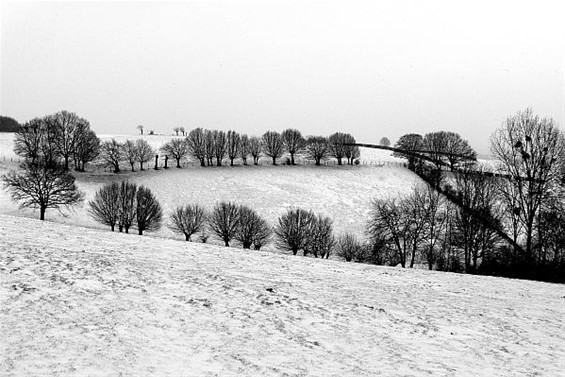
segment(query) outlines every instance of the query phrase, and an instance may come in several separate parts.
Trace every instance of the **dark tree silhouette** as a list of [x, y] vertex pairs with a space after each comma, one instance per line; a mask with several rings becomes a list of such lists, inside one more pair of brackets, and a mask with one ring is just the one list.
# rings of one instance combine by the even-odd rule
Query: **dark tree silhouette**
[[354, 145], [356, 142], [355, 138], [351, 135], [350, 134], [346, 134], [345, 140], [344, 140], [346, 144], [344, 147], [344, 156], [347, 160], [349, 165], [353, 165], [354, 161], [360, 157], [360, 152], [359, 147]]
[[120, 195], [120, 184], [113, 182], [104, 186], [97, 191], [93, 199], [87, 204], [89, 205], [88, 212], [94, 219], [96, 221], [102, 224], [110, 226], [112, 231], [114, 231], [119, 219], [120, 211], [120, 207], [118, 199]]
[[221, 202], [215, 206], [208, 220], [209, 226], [212, 231], [217, 237], [223, 241], [226, 247], [229, 246], [229, 242], [235, 237], [239, 226], [239, 208], [237, 205], [230, 202]]
[[247, 134], [245, 134], [241, 136], [240, 145], [240, 156], [243, 162], [243, 165], [247, 165], [247, 159], [251, 152], [251, 145], [250, 140]]
[[[422, 150], [423, 144], [423, 139], [421, 135], [412, 133], [410, 134], [406, 134], [400, 137], [400, 138], [395, 145], [395, 148], [401, 149], [409, 152], [413, 152]], [[415, 156], [402, 154], [403, 153], [394, 152], [393, 155], [399, 157], [408, 159], [408, 169], [415, 170], [419, 164], [418, 160]]]
[[136, 143], [132, 140], [126, 140], [122, 147], [123, 155], [128, 162], [131, 166], [131, 171], [134, 172], [135, 170], [134, 166], [137, 161], [137, 156], [138, 158]]
[[155, 153], [147, 141], [143, 139], [138, 139], [135, 144], [136, 158], [140, 165], [140, 170], [144, 170], [143, 164], [151, 160], [155, 154]]
[[181, 168], [180, 160], [188, 154], [188, 146], [185, 140], [176, 138], [171, 140], [161, 147], [162, 153], [171, 157], [175, 159], [177, 168]]
[[329, 152], [337, 159], [338, 165], [342, 165], [342, 161], [345, 156], [345, 150], [346, 146], [343, 144], [347, 143], [348, 138], [346, 133], [337, 132], [333, 134], [328, 138], [328, 144]]
[[213, 148], [214, 152], [214, 156], [216, 159], [216, 166], [221, 166], [227, 151], [227, 140], [226, 133], [223, 131], [214, 130], [212, 134], [213, 136], [213, 140], [214, 144]]
[[185, 236], [186, 241], [191, 241], [191, 236], [204, 230], [207, 217], [205, 209], [196, 203], [192, 205], [188, 205], [177, 207], [170, 215], [170, 222], [168, 226], [173, 232], [179, 233]]
[[317, 216], [312, 216], [311, 222], [307, 228], [307, 240], [304, 249], [304, 256], [311, 252], [317, 259], [319, 255], [322, 258], [328, 258], [335, 243], [335, 239], [333, 235], [333, 223], [330, 218], [319, 215]]
[[77, 138], [74, 153], [75, 171], [85, 172], [85, 165], [90, 162], [95, 160], [100, 155], [100, 146], [101, 142], [94, 131], [90, 130], [90, 128], [85, 126], [79, 126], [77, 133], [81, 134]]
[[163, 215], [162, 209], [158, 201], [150, 189], [142, 185], [138, 188], [136, 196], [136, 222], [139, 235], [142, 235], [144, 231], [154, 231], [160, 229]]
[[261, 140], [257, 137], [254, 136], [250, 138], [250, 152], [253, 158], [253, 161], [254, 165], [258, 165], [259, 159], [263, 150], [263, 148]]
[[20, 126], [20, 124], [14, 119], [10, 117], [4, 116], [0, 116], [0, 132], [17, 132]]
[[275, 228], [275, 233], [277, 237], [277, 243], [280, 248], [292, 251], [293, 255], [296, 255], [299, 250], [303, 250], [307, 246], [308, 238], [308, 230], [314, 220], [314, 216], [313, 213], [299, 208], [297, 209], [290, 209], [278, 219], [278, 224]]
[[141, 135], [143, 135], [144, 130], [144, 126], [142, 125], [138, 125], [137, 128], [140, 132]]
[[119, 207], [118, 226], [120, 232], [125, 231], [125, 233], [129, 233], [129, 230], [134, 223], [136, 219], [136, 203], [137, 185], [134, 183], [130, 183], [126, 181], [122, 181], [120, 185], [119, 196], [116, 198], [118, 202]]
[[299, 130], [290, 128], [283, 131], [281, 135], [282, 141], [285, 149], [290, 155], [291, 161], [291, 165], [295, 165], [295, 158], [294, 160], [295, 155], [303, 151], [305, 146], [305, 140]]
[[350, 262], [358, 255], [359, 251], [363, 246], [360, 243], [355, 236], [349, 233], [346, 233], [338, 238], [337, 245], [337, 254], [348, 262]]
[[114, 169], [114, 173], [118, 173], [121, 171], [119, 165], [123, 158], [123, 146], [118, 142], [114, 139], [111, 139], [103, 142], [100, 147], [100, 156], [105, 162], [107, 166], [112, 166]]
[[312, 136], [308, 137], [306, 147], [306, 153], [308, 157], [314, 159], [316, 165], [321, 165], [321, 161], [328, 157], [329, 151], [329, 147], [327, 138], [319, 136]]
[[189, 154], [195, 159], [199, 161], [202, 167], [206, 166], [206, 147], [205, 132], [203, 128], [197, 128], [190, 131], [187, 136], [186, 141], [188, 146]]
[[8, 190], [12, 200], [19, 202], [19, 208], [37, 208], [40, 212], [40, 220], [45, 220], [45, 213], [48, 208], [52, 208], [60, 210], [67, 207], [71, 207], [83, 201], [83, 194], [80, 192], [75, 184], [75, 178], [67, 171], [63, 168], [30, 163], [25, 163], [21, 166], [25, 169], [19, 173], [13, 170], [2, 176], [4, 188]]
[[281, 157], [284, 151], [284, 147], [283, 142], [281, 136], [278, 132], [272, 131], [268, 131], [262, 135], [262, 142], [263, 152], [272, 159], [272, 164], [276, 166], [276, 160]]
[[265, 220], [258, 215], [253, 209], [243, 205], [239, 207], [239, 223], [234, 238], [241, 243], [244, 249], [249, 249], [253, 244], [257, 250], [262, 246], [266, 244], [271, 234], [270, 228]]
[[14, 152], [19, 156], [23, 158], [27, 161], [33, 164], [38, 163], [43, 154], [45, 139], [45, 125], [43, 119], [39, 118], [35, 118], [23, 124], [14, 135]]
[[226, 146], [228, 157], [230, 160], [230, 166], [234, 166], [234, 159], [240, 155], [241, 151], [241, 139], [240, 134], [230, 129], [227, 134], [227, 141]]
[[391, 144], [390, 140], [386, 137], [382, 137], [380, 141], [380, 145], [387, 147], [389, 147]]

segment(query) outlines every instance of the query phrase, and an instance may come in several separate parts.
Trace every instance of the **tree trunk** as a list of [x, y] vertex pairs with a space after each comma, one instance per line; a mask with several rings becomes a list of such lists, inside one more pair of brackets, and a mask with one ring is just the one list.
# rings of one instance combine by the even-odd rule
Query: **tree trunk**
[[143, 162], [141, 160], [140, 163], [140, 170], [143, 171], [144, 170], [143, 166]]
[[111, 224], [111, 231], [114, 232], [115, 230], [115, 224]]
[[228, 240], [224, 240], [225, 244], [225, 247], [229, 247], [229, 241]]
[[189, 234], [185, 234], [185, 239], [186, 241], [190, 241], [191, 236]]
[[131, 171], [134, 172], [135, 172], [134, 165], [134, 163], [131, 163]]
[[250, 249], [251, 245], [251, 243], [249, 242], [244, 242], [243, 244], [243, 248], [246, 249]]
[[295, 247], [293, 247], [292, 250], [293, 255], [297, 255], [298, 249]]
[[272, 164], [275, 165], [276, 165], [276, 157], [272, 157]]
[[202, 158], [201, 157], [200, 162], [201, 167], [205, 167], [206, 165], [205, 160], [206, 159]]
[[40, 209], [40, 220], [45, 220], [45, 214], [46, 208], [45, 206], [41, 206]]
[[291, 153], [291, 165], [295, 165], [294, 153]]
[[181, 168], [180, 163], [180, 158], [178, 158], [176, 159], [177, 163], [176, 167], [179, 168]]
[[138, 234], [141, 235], [143, 235], [143, 229], [141, 228], [138, 229]]
[[233, 168], [234, 164], [234, 158], [230, 158], [230, 166], [232, 166]]
[[342, 158], [341, 157], [337, 159], [338, 163], [338, 165], [342, 165]]

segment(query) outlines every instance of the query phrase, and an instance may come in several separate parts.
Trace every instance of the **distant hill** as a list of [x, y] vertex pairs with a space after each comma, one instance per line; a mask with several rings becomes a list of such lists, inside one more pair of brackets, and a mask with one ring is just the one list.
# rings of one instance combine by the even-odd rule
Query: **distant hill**
[[20, 126], [18, 122], [14, 119], [9, 117], [4, 116], [0, 116], [0, 132], [16, 132]]

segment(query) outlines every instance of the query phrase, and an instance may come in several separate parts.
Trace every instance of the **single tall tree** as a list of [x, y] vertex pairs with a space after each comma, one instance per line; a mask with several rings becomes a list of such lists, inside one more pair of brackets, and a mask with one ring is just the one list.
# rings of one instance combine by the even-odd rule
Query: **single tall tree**
[[278, 132], [274, 131], [268, 131], [263, 134], [262, 140], [263, 150], [266, 155], [272, 158], [272, 164], [276, 166], [276, 160], [281, 157], [284, 151], [284, 147], [283, 142], [281, 136]]
[[302, 135], [300, 131], [296, 129], [289, 128], [283, 131], [281, 135], [282, 141], [285, 149], [290, 155], [291, 161], [291, 165], [295, 165], [295, 155], [303, 151], [305, 146], [305, 140]]
[[187, 136], [186, 141], [188, 146], [189, 154], [195, 159], [199, 161], [202, 167], [206, 166], [206, 148], [205, 131], [201, 128], [197, 128], [190, 131]]
[[188, 153], [189, 149], [187, 144], [184, 139], [174, 138], [161, 147], [161, 151], [166, 155], [170, 156], [176, 160], [176, 167], [179, 168], [181, 167], [180, 160], [185, 157]]
[[238, 157], [240, 154], [241, 142], [241, 138], [239, 134], [235, 131], [229, 130], [227, 134], [227, 141], [226, 146], [228, 157], [230, 160], [230, 166], [234, 166], [234, 159]]
[[327, 138], [320, 136], [312, 136], [308, 138], [306, 144], [306, 152], [307, 156], [315, 160], [315, 165], [320, 166], [322, 160], [326, 159], [329, 153], [329, 147]]
[[136, 223], [139, 235], [142, 235], [144, 231], [154, 231], [160, 229], [163, 215], [162, 209], [158, 201], [150, 189], [142, 185], [138, 188], [136, 196]]
[[80, 192], [75, 184], [75, 178], [64, 167], [54, 166], [56, 167], [30, 163], [23, 163], [23, 171], [17, 172], [13, 170], [2, 176], [4, 188], [8, 190], [12, 200], [19, 202], [19, 208], [35, 208], [39, 209], [40, 215], [40, 220], [45, 220], [45, 213], [48, 208], [60, 209], [71, 207], [76, 205], [83, 201], [83, 194]]
[[226, 247], [229, 246], [229, 242], [234, 238], [237, 233], [240, 219], [239, 206], [230, 202], [221, 202], [215, 206], [208, 220], [210, 229], [215, 233], [217, 237], [223, 241]]

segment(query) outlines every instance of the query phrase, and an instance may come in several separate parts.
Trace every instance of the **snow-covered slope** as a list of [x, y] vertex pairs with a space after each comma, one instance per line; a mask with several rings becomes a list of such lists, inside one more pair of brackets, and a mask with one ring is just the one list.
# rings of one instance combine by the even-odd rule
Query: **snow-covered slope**
[[565, 371], [565, 286], [546, 283], [381, 267], [187, 243], [173, 240], [121, 234], [0, 215], [0, 376], [82, 376], [305, 375], [328, 376], [422, 375], [557, 376]]

